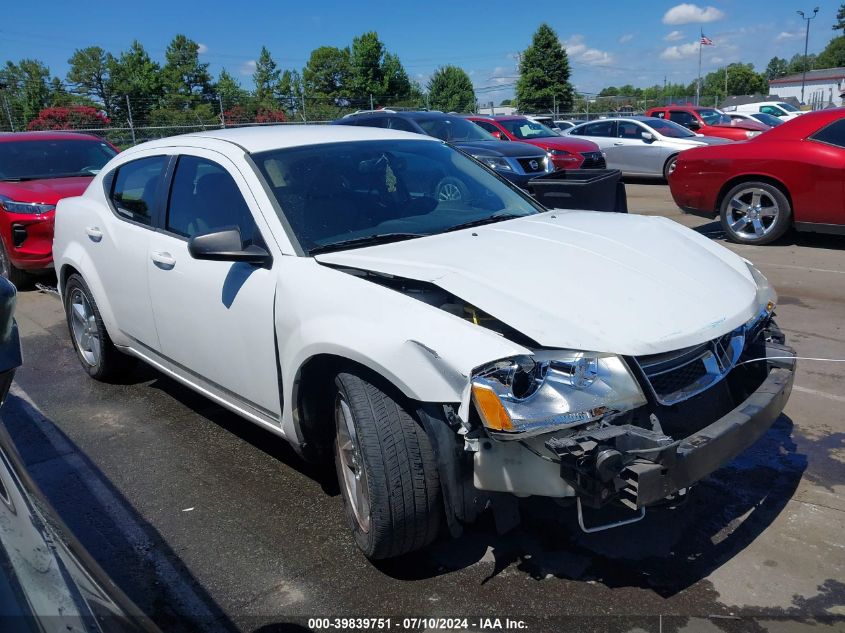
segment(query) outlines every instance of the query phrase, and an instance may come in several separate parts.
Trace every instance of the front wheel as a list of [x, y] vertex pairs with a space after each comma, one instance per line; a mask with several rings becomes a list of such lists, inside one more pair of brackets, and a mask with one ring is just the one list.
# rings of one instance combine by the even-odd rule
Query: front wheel
[[750, 181], [734, 186], [724, 197], [720, 211], [721, 225], [730, 240], [739, 243], [758, 245], [768, 244], [782, 236], [790, 226], [792, 213], [791, 206], [785, 194], [778, 188], [768, 182]]
[[119, 379], [132, 367], [133, 359], [122, 353], [114, 346], [107, 332], [96, 303], [87, 285], [80, 275], [72, 274], [68, 279], [64, 291], [65, 312], [72, 343], [82, 366], [92, 378], [107, 382]]
[[441, 179], [438, 183], [435, 190], [435, 199], [439, 202], [461, 202], [469, 199], [469, 192], [465, 184], [458, 178], [448, 176]]
[[442, 504], [439, 480], [434, 453], [427, 434], [402, 403], [371, 381], [354, 373], [337, 374], [334, 409], [335, 425], [335, 459], [338, 478], [350, 527], [357, 545], [369, 559], [384, 559], [408, 553], [423, 547], [436, 538], [442, 519]]
[[664, 178], [668, 182], [670, 175], [674, 172], [678, 157], [679, 156], [675, 155], [669, 158], [665, 163], [663, 172]]

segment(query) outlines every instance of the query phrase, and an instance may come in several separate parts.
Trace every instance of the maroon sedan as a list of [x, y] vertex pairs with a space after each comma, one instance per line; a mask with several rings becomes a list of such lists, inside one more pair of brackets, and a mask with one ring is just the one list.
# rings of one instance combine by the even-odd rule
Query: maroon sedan
[[0, 134], [0, 273], [18, 286], [29, 282], [28, 272], [52, 267], [52, 248], [55, 207], [59, 199], [83, 194], [94, 175], [118, 152], [111, 144], [95, 136], [65, 132], [25, 132]]
[[804, 114], [768, 131], [751, 141], [691, 149], [681, 153], [669, 182], [674, 201], [687, 212], [712, 216], [719, 214], [726, 234], [732, 241], [749, 244], [766, 244], [775, 240], [791, 227], [804, 231], [845, 234], [845, 107]]
[[517, 141], [534, 145], [544, 150], [553, 163], [556, 170], [606, 168], [606, 162], [599, 146], [591, 141], [557, 134], [548, 127], [522, 116], [473, 116], [466, 117], [501, 140]]

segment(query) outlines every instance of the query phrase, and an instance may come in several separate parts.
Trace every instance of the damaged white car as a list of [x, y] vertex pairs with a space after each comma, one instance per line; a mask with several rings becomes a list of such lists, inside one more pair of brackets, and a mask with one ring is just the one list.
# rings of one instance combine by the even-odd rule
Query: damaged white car
[[[83, 367], [96, 379], [114, 379], [134, 356], [289, 441], [307, 460], [334, 460], [354, 539], [372, 559], [395, 556], [426, 546], [444, 525], [454, 534], [489, 507], [502, 528], [512, 525], [519, 496], [573, 499], [584, 529], [601, 529], [640, 517], [646, 507], [671, 499], [748, 447], [772, 425], [789, 397], [795, 369], [794, 356], [772, 319], [776, 298], [765, 278], [748, 262], [701, 236], [666, 219], [582, 211], [550, 211], [472, 158], [433, 138], [374, 128], [331, 126], [283, 127], [209, 131], [146, 143], [121, 153], [103, 168], [83, 196], [61, 200], [57, 211], [54, 255], [71, 337]], [[584, 522], [582, 508], [623, 508], [628, 518]], [[459, 197], [439, 196], [447, 184], [465, 194]]]

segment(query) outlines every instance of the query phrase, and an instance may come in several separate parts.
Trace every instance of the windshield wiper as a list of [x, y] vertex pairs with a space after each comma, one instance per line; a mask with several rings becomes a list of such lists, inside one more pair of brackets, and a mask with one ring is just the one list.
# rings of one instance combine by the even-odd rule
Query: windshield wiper
[[484, 225], [526, 216], [523, 214], [506, 213], [495, 214], [491, 216], [462, 223], [452, 226], [445, 230], [445, 232], [450, 232]]
[[309, 255], [314, 255], [316, 254], [351, 248], [369, 246], [422, 237], [428, 234], [420, 233], [394, 232], [392, 233], [385, 233], [363, 236], [316, 246], [309, 250]]

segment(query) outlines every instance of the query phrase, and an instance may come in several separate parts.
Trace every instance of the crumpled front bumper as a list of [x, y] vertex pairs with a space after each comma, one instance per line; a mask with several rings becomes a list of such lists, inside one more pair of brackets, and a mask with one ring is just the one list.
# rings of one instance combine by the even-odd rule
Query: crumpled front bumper
[[630, 425], [610, 426], [564, 438], [551, 438], [545, 445], [561, 459], [561, 477], [570, 484], [586, 506], [600, 507], [615, 499], [633, 510], [657, 503], [699, 481], [733, 459], [764, 435], [781, 413], [791, 393], [796, 367], [793, 350], [785, 345], [769, 342], [766, 347], [768, 370], [765, 379], [745, 400], [722, 417], [681, 440], [674, 440], [661, 432]]

